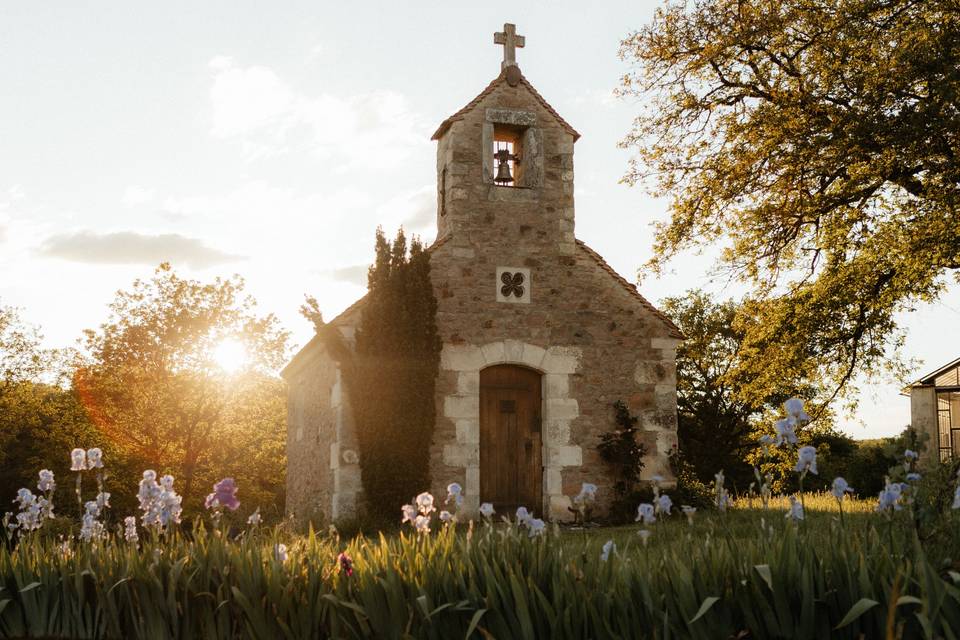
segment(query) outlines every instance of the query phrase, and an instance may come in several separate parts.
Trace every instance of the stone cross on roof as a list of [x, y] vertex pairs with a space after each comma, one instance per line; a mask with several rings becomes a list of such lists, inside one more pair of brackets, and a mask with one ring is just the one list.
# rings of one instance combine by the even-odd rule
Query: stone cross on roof
[[516, 25], [505, 22], [503, 31], [494, 33], [494, 44], [504, 45], [504, 58], [501, 64], [501, 70], [511, 66], [518, 66], [515, 57], [515, 48], [523, 48], [525, 44], [525, 37], [516, 33]]

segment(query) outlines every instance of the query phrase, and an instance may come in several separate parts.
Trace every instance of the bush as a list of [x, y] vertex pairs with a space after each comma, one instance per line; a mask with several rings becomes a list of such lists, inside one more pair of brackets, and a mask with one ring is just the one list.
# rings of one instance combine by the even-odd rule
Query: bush
[[671, 452], [669, 458], [670, 467], [677, 481], [676, 489], [669, 493], [675, 504], [692, 506], [700, 510], [708, 509], [714, 507], [714, 488], [700, 481], [693, 467], [686, 459], [678, 448], [674, 448]]

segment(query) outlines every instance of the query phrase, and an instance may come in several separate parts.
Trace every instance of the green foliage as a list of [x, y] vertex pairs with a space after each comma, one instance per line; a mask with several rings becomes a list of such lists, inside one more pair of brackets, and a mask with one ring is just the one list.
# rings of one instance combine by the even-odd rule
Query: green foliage
[[702, 481], [698, 476], [694, 467], [687, 459], [684, 451], [678, 447], [673, 449], [669, 455], [669, 462], [671, 470], [676, 480], [676, 487], [668, 492], [676, 505], [688, 505], [701, 510], [712, 508], [714, 501], [714, 488]]
[[883, 474], [896, 462], [895, 458], [886, 452], [885, 442], [894, 439], [888, 439], [858, 441], [856, 447], [850, 456], [844, 459], [839, 468], [843, 470], [838, 474], [843, 476], [855, 490], [858, 496], [876, 496], [884, 487]]
[[[648, 545], [641, 544], [634, 527], [573, 532], [556, 529], [537, 539], [513, 527], [476, 527], [466, 532], [447, 528], [430, 535], [349, 539], [314, 535], [292, 538], [279, 530], [248, 533], [236, 540], [200, 530], [192, 537], [142, 541], [139, 548], [115, 539], [97, 546], [77, 545], [65, 552], [57, 541], [28, 538], [14, 549], [0, 548], [0, 637], [124, 637], [337, 638], [706, 638], [878, 638], [891, 624], [901, 638], [955, 637], [960, 629], [960, 576], [949, 570], [949, 559], [960, 553], [957, 537], [947, 537], [925, 548], [914, 541], [909, 524], [898, 516], [890, 530], [876, 515], [850, 505], [843, 526], [834, 512], [809, 510], [807, 520], [798, 527], [783, 518], [781, 511], [732, 510], [726, 514], [699, 515], [691, 526], [680, 516], [659, 519]], [[337, 555], [343, 550], [352, 558], [354, 574], [350, 577], [338, 568]], [[601, 545], [609, 538], [618, 546], [607, 562], [600, 559]], [[289, 548], [286, 563], [275, 558], [273, 545], [283, 542]]]
[[57, 514], [74, 518], [78, 521], [81, 515], [74, 493], [73, 475], [69, 472], [70, 462], [69, 452], [76, 447], [89, 448], [102, 447], [106, 459], [111, 462], [111, 471], [106, 482], [106, 490], [117, 496], [114, 507], [132, 511], [137, 502], [131, 492], [140, 476], [138, 471], [127, 469], [117, 461], [118, 450], [109, 442], [105, 442], [103, 436], [89, 420], [85, 409], [74, 393], [57, 386], [23, 381], [8, 397], [10, 412], [0, 412], [0, 430], [7, 435], [9, 451], [15, 451], [0, 468], [0, 512], [8, 510], [19, 488], [26, 487], [37, 493], [38, 469], [45, 468], [52, 470], [57, 478], [57, 488], [53, 496]]
[[430, 261], [418, 238], [412, 240], [408, 251], [406, 238], [401, 228], [391, 246], [379, 227], [376, 234], [376, 257], [368, 277], [368, 291], [356, 337], [355, 355], [347, 360], [345, 371], [357, 428], [361, 473], [367, 507], [374, 516], [393, 519], [399, 507], [429, 485], [429, 454], [435, 420], [435, 387], [439, 364], [441, 344], [436, 325], [436, 303], [430, 278]]
[[[161, 265], [152, 281], [136, 281], [130, 291], [120, 291], [111, 307], [112, 318], [98, 330], [85, 333], [90, 357], [42, 349], [38, 331], [24, 324], [13, 310], [0, 307], [0, 500], [9, 505], [20, 486], [36, 491], [38, 469], [50, 468], [57, 478], [56, 513], [79, 522], [80, 515], [74, 492], [75, 474], [69, 472], [69, 452], [74, 448], [102, 448], [106, 465], [105, 490], [112, 494], [112, 518], [136, 512], [135, 490], [145, 468], [176, 475], [188, 518], [195, 514], [212, 483], [223, 475], [233, 475], [241, 489], [244, 513], [259, 506], [266, 521], [282, 519], [285, 488], [285, 389], [273, 373], [285, 357], [287, 335], [272, 316], [256, 317], [252, 298], [242, 298], [243, 282], [238, 277], [206, 284], [178, 278], [168, 265]], [[251, 357], [247, 369], [231, 376], [218, 368], [212, 354], [218, 341], [227, 337], [243, 341]], [[66, 379], [73, 382], [72, 389], [64, 389]]]
[[715, 473], [722, 469], [735, 487], [748, 484], [752, 471], [745, 457], [757, 445], [752, 433], [765, 407], [745, 402], [737, 397], [729, 372], [737, 364], [743, 333], [733, 328], [732, 323], [738, 307], [732, 300], [719, 303], [713, 301], [702, 291], [692, 290], [680, 297], [665, 298], [659, 307], [672, 318], [687, 338], [678, 345], [676, 361], [679, 447], [701, 482], [711, 482]]
[[650, 493], [649, 489], [638, 486], [640, 475], [644, 465], [643, 458], [646, 453], [646, 447], [639, 440], [638, 418], [631, 415], [629, 409], [624, 402], [618, 400], [613, 405], [615, 413], [615, 426], [612, 430], [601, 435], [597, 448], [601, 458], [612, 470], [614, 497], [610, 504], [607, 517], [610, 522], [618, 523], [627, 522], [632, 518], [637, 506]]
[[[110, 306], [111, 316], [98, 330], [85, 331], [88, 357], [77, 364], [73, 389], [104, 439], [97, 446], [111, 446], [116, 457], [106, 459], [111, 470], [129, 469], [127, 489], [134, 486], [145, 468], [175, 475], [187, 514], [196, 513], [213, 483], [224, 475], [233, 475], [248, 498], [243, 508], [252, 510], [260, 502], [265, 516], [280, 515], [284, 487], [285, 389], [274, 373], [286, 358], [288, 334], [272, 315], [256, 316], [256, 300], [244, 294], [244, 281], [237, 276], [206, 283], [180, 278], [169, 265], [162, 263], [150, 280], [136, 280], [130, 290], [118, 292]], [[249, 359], [242, 369], [233, 373], [223, 370], [216, 359], [216, 349], [226, 339], [243, 345]]]
[[[823, 395], [814, 380], [803, 378], [800, 371], [781, 378], [765, 397], [745, 398], [737, 391], [749, 382], [739, 365], [744, 359], [744, 333], [733, 323], [742, 306], [731, 300], [716, 303], [704, 291], [692, 290], [682, 296], [663, 299], [659, 305], [677, 324], [687, 338], [677, 348], [678, 438], [684, 461], [690, 465], [701, 483], [712, 483], [716, 472], [723, 470], [730, 488], [734, 492], [745, 492], [754, 478], [751, 460], [755, 459], [759, 434], [772, 432], [774, 421], [780, 416], [782, 403], [790, 397], [817, 397]], [[833, 434], [831, 412], [821, 410], [813, 422], [800, 432], [807, 441]], [[788, 474], [795, 461], [790, 458], [791, 452], [777, 452], [776, 475], [781, 479]], [[768, 471], [772, 469], [773, 461], [768, 460]]]
[[616, 427], [611, 431], [602, 434], [597, 448], [603, 460], [613, 468], [615, 481], [613, 487], [616, 495], [622, 495], [633, 489], [639, 480], [644, 463], [645, 447], [638, 439], [637, 417], [631, 415], [629, 409], [623, 401], [617, 400], [614, 405]]
[[953, 2], [897, 0], [779, 0], [764, 3], [738, 0], [706, 0], [697, 3], [673, 2], [658, 10], [652, 23], [622, 41], [621, 55], [636, 66], [623, 80], [622, 93], [640, 96], [645, 107], [623, 144], [638, 151], [625, 180], [631, 183], [654, 178], [656, 194], [673, 197], [670, 220], [659, 227], [651, 266], [655, 271], [684, 249], [722, 242], [721, 267], [755, 288], [753, 297], [737, 314], [735, 328], [743, 333], [741, 398], [760, 403], [786, 379], [811, 378], [836, 391], [847, 389], [853, 376], [891, 369], [899, 373], [897, 313], [938, 296], [945, 288], [945, 277], [960, 267], [960, 136], [960, 16]]

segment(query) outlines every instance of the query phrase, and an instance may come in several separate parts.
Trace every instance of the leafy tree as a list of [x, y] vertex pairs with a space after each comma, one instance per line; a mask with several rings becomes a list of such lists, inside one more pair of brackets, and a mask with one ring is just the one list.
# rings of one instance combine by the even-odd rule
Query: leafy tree
[[[109, 320], [98, 329], [85, 331], [88, 358], [77, 366], [74, 386], [96, 426], [133, 464], [175, 474], [187, 507], [196, 507], [216, 477], [235, 475], [243, 491], [270, 494], [274, 503], [283, 481], [283, 437], [285, 418], [282, 386], [274, 374], [286, 357], [288, 336], [272, 315], [256, 316], [254, 298], [243, 295], [244, 283], [238, 276], [206, 283], [179, 278], [168, 264], [162, 264], [150, 280], [136, 280], [130, 290], [117, 292]], [[217, 350], [227, 340], [244, 346], [248, 361], [235, 373], [226, 372], [217, 361]]]
[[638, 151], [624, 180], [632, 184], [653, 177], [655, 194], [672, 196], [670, 220], [658, 226], [655, 254], [648, 267], [656, 272], [680, 251], [725, 240], [720, 266], [754, 287], [753, 298], [738, 311], [735, 326], [744, 335], [739, 366], [749, 373], [737, 394], [755, 405], [776, 390], [780, 380], [798, 377], [822, 380], [833, 396], [848, 389], [853, 376], [901, 369], [896, 314], [943, 292], [946, 276], [960, 268], [960, 100], [960, 16], [955, 3], [944, 0], [775, 0], [705, 0], [695, 3], [673, 2], [658, 10], [652, 22], [622, 41], [621, 56], [635, 66], [623, 79], [622, 94], [643, 97], [647, 106], [622, 144]]
[[[40, 344], [40, 335], [36, 328], [25, 325], [15, 308], [0, 306], [0, 416], [12, 417], [20, 406], [19, 392], [22, 383], [38, 379], [43, 370], [43, 356]], [[4, 465], [11, 450], [9, 444], [15, 435], [12, 426], [7, 429], [0, 429], [0, 468]]]
[[[50, 469], [55, 473], [57, 486], [54, 496], [55, 512], [58, 516], [68, 516], [78, 522], [80, 514], [74, 491], [74, 476], [70, 471], [70, 451], [76, 447], [88, 448], [99, 447], [103, 449], [107, 468], [106, 490], [113, 494], [112, 504], [116, 512], [130, 513], [135, 506], [136, 471], [131, 470], [112, 444], [106, 441], [88, 418], [85, 409], [72, 392], [59, 386], [32, 381], [22, 381], [7, 398], [8, 411], [0, 412], [0, 433], [4, 434], [8, 454], [0, 470], [0, 513], [12, 508], [12, 502], [19, 488], [24, 487], [36, 492], [39, 469]], [[90, 498], [91, 486], [87, 485], [86, 499]]]
[[[76, 446], [96, 446], [97, 434], [76, 398], [55, 383], [61, 378], [64, 367], [64, 352], [43, 348], [40, 331], [23, 321], [16, 309], [0, 306], [0, 504], [10, 505], [18, 489], [23, 486], [36, 491], [37, 473], [42, 468], [52, 469], [61, 480], [69, 467], [69, 451]], [[67, 513], [75, 503], [69, 482], [65, 488], [62, 480], [55, 501], [58, 513]]]
[[[677, 350], [678, 441], [685, 461], [692, 465], [702, 482], [711, 482], [715, 473], [722, 470], [733, 485], [746, 488], [753, 473], [746, 456], [757, 446], [753, 433], [765, 407], [745, 402], [737, 396], [730, 373], [738, 360], [743, 334], [731, 325], [738, 307], [732, 300], [720, 303], [713, 302], [703, 291], [694, 290], [681, 297], [668, 298], [660, 302], [660, 308], [674, 320], [686, 337]], [[784, 397], [782, 391], [772, 402]]]
[[[772, 434], [774, 421], [783, 417], [783, 404], [790, 396], [811, 399], [821, 398], [825, 392], [816, 381], [795, 376], [778, 379], [767, 396], [755, 402], [744, 398], [737, 390], [749, 382], [743, 369], [738, 366], [744, 357], [744, 331], [734, 323], [741, 306], [732, 300], [717, 303], [701, 290], [692, 290], [681, 296], [661, 300], [661, 307], [681, 329], [686, 338], [677, 349], [678, 437], [682, 456], [678, 462], [691, 465], [702, 483], [711, 483], [716, 472], [722, 470], [734, 490], [745, 491], [754, 480], [752, 465], [766, 461], [763, 471], [772, 473], [779, 485], [796, 462], [794, 448], [778, 449], [766, 460], [759, 453], [759, 438], [763, 433]], [[843, 452], [850, 448], [850, 439], [835, 431], [832, 412], [825, 411], [798, 431], [802, 443], [817, 446], [825, 456], [833, 452]]]
[[430, 486], [429, 461], [436, 407], [434, 396], [441, 346], [436, 325], [436, 301], [430, 279], [430, 259], [417, 238], [411, 240], [409, 250], [402, 228], [391, 245], [382, 230], [378, 228], [375, 243], [376, 257], [368, 276], [368, 293], [356, 335], [356, 349], [345, 370], [357, 428], [362, 481], [370, 514], [375, 517], [393, 513], [413, 496]]
[[37, 379], [46, 370], [44, 352], [41, 346], [41, 336], [37, 328], [29, 326], [21, 319], [17, 310], [11, 307], [0, 306], [0, 394], [17, 383]]

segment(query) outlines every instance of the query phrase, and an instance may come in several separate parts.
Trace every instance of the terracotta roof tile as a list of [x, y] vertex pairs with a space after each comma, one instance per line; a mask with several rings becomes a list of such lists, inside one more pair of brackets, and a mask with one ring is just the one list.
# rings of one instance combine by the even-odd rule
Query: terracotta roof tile
[[576, 240], [577, 245], [605, 271], [612, 276], [645, 307], [668, 326], [672, 338], [685, 339], [685, 337], [679, 328], [675, 325], [671, 319], [659, 310], [651, 303], [639, 293], [636, 286], [625, 279], [618, 273], [606, 262], [602, 256], [580, 240]]
[[[430, 139], [435, 140], [439, 139], [454, 122], [461, 119], [474, 108], [498, 86], [506, 80], [506, 69], [479, 94], [462, 108], [444, 120]], [[573, 137], [575, 141], [580, 137], [579, 133], [557, 113], [557, 112], [539, 93], [521, 73], [520, 83], [528, 89], [538, 101]]]

